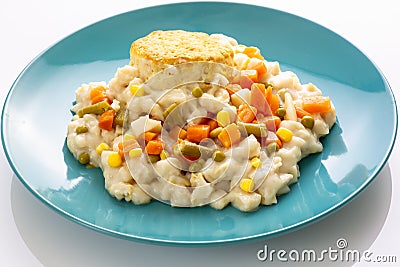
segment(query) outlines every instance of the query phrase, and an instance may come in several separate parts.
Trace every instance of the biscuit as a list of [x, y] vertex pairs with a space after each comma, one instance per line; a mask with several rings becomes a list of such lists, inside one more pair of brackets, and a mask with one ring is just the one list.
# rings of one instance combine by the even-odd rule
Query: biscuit
[[153, 74], [171, 65], [175, 65], [183, 63], [199, 61], [204, 61], [220, 63], [232, 66], [234, 65], [233, 57], [235, 53], [230, 46], [220, 42], [206, 33], [198, 32], [189, 32], [181, 30], [175, 30], [163, 31], [159, 30], [152, 33], [133, 42], [130, 49], [130, 65], [137, 65], [141, 78], [146, 80]]

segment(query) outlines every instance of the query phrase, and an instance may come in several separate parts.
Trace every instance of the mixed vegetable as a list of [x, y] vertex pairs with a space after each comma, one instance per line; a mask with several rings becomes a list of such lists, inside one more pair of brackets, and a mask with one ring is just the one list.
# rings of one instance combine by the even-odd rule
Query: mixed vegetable
[[[281, 126], [281, 120], [297, 120], [307, 129], [311, 130], [314, 126], [314, 115], [332, 111], [329, 97], [321, 96], [308, 96], [302, 98], [301, 105], [293, 103], [290, 93], [277, 92], [271, 84], [258, 83], [258, 77], [266, 73], [266, 67], [257, 49], [249, 47], [243, 51], [253, 56], [249, 63], [254, 67], [250, 70], [242, 71], [242, 75], [238, 81], [228, 85], [224, 88], [229, 94], [229, 104], [234, 107], [235, 113], [233, 117], [227, 109], [222, 109], [215, 113], [209, 113], [203, 118], [198, 118], [183, 125], [176, 125], [167, 131], [169, 136], [175, 142], [171, 147], [166, 145], [161, 134], [164, 122], [180, 104], [174, 103], [164, 108], [162, 113], [164, 120], [148, 116], [136, 121], [137, 126], [147, 125], [145, 130], [138, 137], [131, 134], [125, 134], [122, 141], [118, 145], [118, 152], [112, 152], [108, 158], [109, 167], [120, 167], [127, 156], [131, 158], [141, 157], [143, 153], [148, 157], [149, 162], [154, 163], [172, 156], [181, 159], [187, 166], [187, 172], [197, 172], [203, 169], [204, 162], [211, 157], [214, 162], [221, 162], [225, 160], [227, 150], [234, 147], [249, 135], [254, 135], [260, 143], [266, 150], [268, 155], [275, 153], [293, 138], [293, 131]], [[90, 91], [91, 105], [78, 110], [77, 115], [82, 118], [85, 114], [93, 114], [98, 116], [98, 127], [105, 131], [112, 131], [119, 126], [123, 126], [126, 107], [117, 105], [118, 108], [113, 108], [113, 101], [108, 95], [105, 87], [99, 86]], [[210, 84], [203, 87], [197, 86], [192, 89], [190, 95], [196, 99], [202, 98]], [[241, 181], [240, 188], [247, 192], [253, 191], [254, 182], [249, 178]], [[131, 86], [130, 90], [133, 97], [140, 97], [145, 95], [142, 86]], [[112, 150], [109, 144], [101, 143], [96, 147], [96, 151], [99, 155], [105, 150]], [[90, 160], [89, 154], [83, 152], [78, 158], [82, 164], [89, 164]], [[251, 158], [251, 165], [257, 169], [262, 163], [259, 157]], [[76, 128], [76, 134], [85, 134], [88, 130], [88, 126], [81, 125]]]

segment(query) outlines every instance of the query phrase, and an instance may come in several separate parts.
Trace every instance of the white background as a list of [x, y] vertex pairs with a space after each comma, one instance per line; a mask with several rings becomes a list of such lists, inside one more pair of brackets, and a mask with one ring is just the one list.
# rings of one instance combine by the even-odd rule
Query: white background
[[[202, 248], [182, 248], [147, 245], [119, 239], [99, 233], [72, 222], [57, 214], [42, 204], [27, 191], [12, 172], [1, 148], [0, 158], [0, 266], [172, 266], [266, 266], [270, 262], [259, 262], [255, 254], [266, 245], [271, 249], [299, 250], [308, 249], [322, 250], [331, 247], [336, 248], [336, 239], [343, 238], [347, 239], [349, 249], [370, 250], [375, 255], [394, 255], [400, 263], [400, 250], [397, 227], [400, 223], [400, 215], [399, 146], [397, 142], [389, 161], [375, 180], [363, 193], [348, 205], [336, 213], [321, 221], [296, 232], [272, 239], [231, 246]], [[112, 15], [143, 7], [166, 3], [171, 1], [146, 1], [112, 0], [107, 1], [79, 0], [60, 1], [40, 0], [31, 1], [13, 0], [1, 0], [0, 8], [0, 104], [3, 104], [7, 93], [13, 82], [25, 66], [39, 53], [64, 37], [83, 27]], [[310, 19], [340, 34], [358, 47], [378, 65], [388, 80], [398, 100], [400, 97], [400, 30], [400, 9], [397, 1], [325, 1], [313, 0], [251, 1], [246, 3], [262, 5], [286, 11]], [[350, 266], [352, 264], [325, 261], [324, 265]], [[357, 266], [375, 266], [375, 264], [363, 262]], [[379, 128], [370, 131], [377, 131], [377, 139], [370, 142], [379, 142]], [[275, 259], [274, 264], [283, 265]]]

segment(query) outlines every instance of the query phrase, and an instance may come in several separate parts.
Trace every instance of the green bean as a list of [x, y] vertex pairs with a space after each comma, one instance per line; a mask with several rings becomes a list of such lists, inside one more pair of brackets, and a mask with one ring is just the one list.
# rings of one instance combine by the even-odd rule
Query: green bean
[[181, 155], [196, 158], [209, 158], [213, 155], [214, 149], [208, 147], [203, 145], [199, 145], [191, 142], [185, 141], [179, 144], [179, 150]]
[[166, 118], [173, 110], [174, 109], [178, 106], [176, 105], [178, 104], [174, 103], [170, 105], [163, 113], [164, 118]]
[[267, 130], [265, 125], [263, 124], [246, 123], [242, 122], [238, 122], [237, 124], [242, 135], [247, 136], [245, 135], [250, 135], [252, 134], [257, 137], [266, 137], [268, 133], [268, 130]]
[[196, 158], [200, 158], [201, 154], [200, 150], [200, 146], [196, 144], [187, 142], [185, 142], [180, 144], [180, 151], [183, 156], [187, 156]]
[[117, 125], [122, 127], [124, 122], [125, 116], [126, 108], [125, 106], [121, 106], [117, 113], [116, 114], [114, 118], [113, 125], [114, 127], [117, 126]]
[[83, 117], [83, 115], [88, 114], [93, 114], [100, 115], [105, 112], [111, 109], [112, 109], [108, 102], [107, 101], [103, 101], [98, 103], [97, 103], [83, 108], [79, 110], [78, 111], [77, 113], [79, 117]]

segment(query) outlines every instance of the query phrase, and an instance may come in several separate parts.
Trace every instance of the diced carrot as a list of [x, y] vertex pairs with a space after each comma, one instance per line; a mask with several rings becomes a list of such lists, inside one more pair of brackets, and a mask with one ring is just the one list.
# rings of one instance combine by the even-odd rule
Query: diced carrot
[[270, 109], [265, 97], [265, 85], [260, 83], [254, 83], [251, 87], [250, 101], [250, 105], [256, 108], [257, 112], [257, 113], [261, 113], [265, 115], [271, 115]]
[[[246, 77], [252, 81], [255, 82], [259, 81], [258, 80], [258, 74], [257, 70], [242, 70], [241, 73], [242, 76]], [[247, 87], [243, 87], [242, 85], [242, 88], [249, 88]]]
[[261, 55], [260, 50], [256, 47], [245, 47], [243, 51], [243, 53], [247, 55], [248, 57], [252, 58], [254, 57], [259, 59], [264, 60], [263, 56]]
[[148, 141], [153, 140], [158, 136], [158, 133], [148, 132], [150, 131], [144, 133], [144, 138], [146, 142], [150, 142]]
[[306, 111], [310, 113], [315, 113], [328, 112], [332, 110], [332, 109], [329, 97], [321, 96], [311, 96], [307, 97], [303, 97], [303, 103], [302, 108]]
[[149, 155], [157, 155], [161, 154], [161, 153], [164, 148], [164, 144], [162, 141], [158, 140], [150, 140], [147, 144], [145, 148], [146, 153]]
[[105, 88], [101, 86], [93, 88], [90, 92], [90, 95], [89, 95], [92, 102], [93, 104], [93, 100], [99, 98], [99, 97], [104, 98], [105, 96], [104, 91], [105, 93]]
[[265, 142], [265, 146], [269, 145], [269, 144], [274, 142], [278, 144], [277, 145], [280, 147], [278, 148], [282, 148], [283, 144], [281, 140], [280, 139], [276, 137], [277, 138], [271, 139], [266, 139]]
[[256, 115], [254, 111], [250, 106], [246, 104], [243, 104], [239, 106], [238, 113], [238, 117], [240, 121], [248, 123], [252, 122], [255, 118], [255, 114]]
[[274, 94], [273, 94], [272, 90], [272, 86], [268, 86], [266, 89], [265, 94], [266, 99], [272, 112], [272, 114], [276, 115], [276, 111], [280, 106], [280, 101], [278, 96]]
[[207, 123], [210, 127], [210, 132], [218, 127], [218, 123], [217, 121], [213, 119], [209, 119], [208, 123]]
[[233, 90], [227, 87], [224, 89], [226, 89], [229, 95], [231, 95], [235, 93]]
[[100, 86], [93, 88], [90, 92], [90, 94], [91, 104], [95, 104], [103, 101], [107, 101], [108, 103], [112, 103], [112, 101], [107, 97], [106, 90], [107, 89], [102, 86]]
[[115, 112], [112, 108], [111, 110], [109, 110], [100, 115], [99, 122], [98, 120], [98, 125], [101, 129], [108, 130], [108, 131], [112, 130], [113, 123], [115, 114]]
[[247, 69], [252, 69], [257, 71], [259, 77], [266, 73], [267, 71], [267, 69], [265, 64], [263, 60], [256, 58], [252, 58], [247, 66]]
[[209, 137], [210, 127], [210, 125], [192, 125], [187, 128], [187, 138], [190, 142], [194, 142], [198, 143], [202, 141], [204, 139]]
[[181, 139], [186, 139], [187, 137], [187, 131], [183, 129], [182, 128], [179, 132], [178, 137]]
[[218, 136], [219, 141], [220, 141], [225, 148], [229, 148], [233, 145], [239, 142], [241, 138], [241, 134], [239, 129], [237, 125], [233, 123], [225, 127]]
[[311, 116], [311, 114], [303, 109], [299, 107], [295, 106], [296, 112], [297, 117], [299, 118], [303, 118], [305, 116]]
[[278, 138], [275, 140], [274, 140], [278, 145], [280, 149], [281, 147], [282, 149], [283, 145], [282, 141]]
[[122, 159], [123, 157], [124, 159], [124, 154], [129, 152], [131, 150], [135, 148], [140, 148], [140, 146], [137, 140], [133, 139], [131, 139], [121, 142], [118, 143], [118, 152]]
[[240, 90], [240, 87], [232, 85], [236, 82], [239, 83], [240, 83], [240, 78], [237, 80], [232, 81], [232, 84], [228, 84], [225, 88], [229, 94], [230, 95], [234, 94], [235, 93], [239, 90]]
[[265, 123], [266, 127], [269, 131], [275, 132], [279, 127], [281, 122], [281, 119], [277, 116], [270, 116], [268, 117], [264, 117], [262, 120], [263, 123]]
[[187, 135], [187, 134], [186, 130], [183, 129], [177, 125], [170, 130], [169, 134], [172, 139], [173, 137], [173, 140], [182, 139], [186, 139]]

